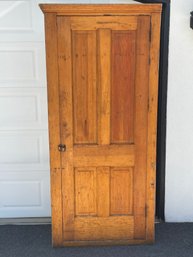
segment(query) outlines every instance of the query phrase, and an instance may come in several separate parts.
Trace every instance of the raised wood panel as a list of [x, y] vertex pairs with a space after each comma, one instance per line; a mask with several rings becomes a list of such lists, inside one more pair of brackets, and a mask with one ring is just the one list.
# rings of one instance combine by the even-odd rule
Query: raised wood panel
[[91, 215], [96, 215], [97, 210], [96, 207], [96, 169], [94, 168], [75, 168], [75, 216], [84, 215], [90, 216]]
[[129, 168], [111, 168], [110, 175], [110, 214], [113, 215], [128, 215], [133, 213], [133, 169], [128, 167]]
[[112, 34], [112, 43], [111, 54], [112, 58], [111, 79], [111, 117], [111, 143], [133, 143], [134, 137], [134, 96], [135, 74], [135, 55], [136, 35], [134, 31], [126, 31], [128, 32], [120, 31], [117, 32], [113, 31]]
[[96, 143], [97, 137], [96, 125], [97, 121], [96, 104], [96, 31], [79, 32], [81, 31], [74, 31], [72, 34], [72, 41], [73, 77], [73, 98], [74, 132], [74, 144], [92, 144]]

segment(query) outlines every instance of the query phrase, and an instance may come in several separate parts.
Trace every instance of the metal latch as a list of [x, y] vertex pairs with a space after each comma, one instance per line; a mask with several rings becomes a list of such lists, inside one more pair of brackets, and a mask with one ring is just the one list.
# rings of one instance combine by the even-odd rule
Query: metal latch
[[64, 144], [59, 144], [58, 146], [58, 150], [61, 152], [65, 152], [66, 150], [66, 145]]

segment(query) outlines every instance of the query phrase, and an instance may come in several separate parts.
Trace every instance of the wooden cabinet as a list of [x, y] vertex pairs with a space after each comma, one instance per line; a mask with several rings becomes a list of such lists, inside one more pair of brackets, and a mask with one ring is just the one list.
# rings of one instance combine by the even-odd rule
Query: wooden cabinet
[[49, 124], [51, 171], [52, 219], [53, 246], [72, 245], [95, 245], [149, 243], [154, 241], [155, 175], [156, 169], [156, 125], [158, 82], [158, 65], [159, 53], [161, 5], [156, 4], [114, 5], [68, 5], [42, 4], [41, 8], [45, 15], [48, 90]]

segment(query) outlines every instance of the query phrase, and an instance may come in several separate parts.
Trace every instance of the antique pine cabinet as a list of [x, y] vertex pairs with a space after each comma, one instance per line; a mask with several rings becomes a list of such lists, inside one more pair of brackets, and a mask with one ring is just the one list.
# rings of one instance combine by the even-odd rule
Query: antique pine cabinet
[[157, 4], [88, 5], [42, 4], [40, 6], [45, 15], [48, 97], [50, 150], [51, 178], [52, 222], [53, 246], [96, 245], [152, 243], [154, 238], [155, 173], [156, 169], [156, 127], [158, 84], [158, 74], [160, 29], [161, 5]]

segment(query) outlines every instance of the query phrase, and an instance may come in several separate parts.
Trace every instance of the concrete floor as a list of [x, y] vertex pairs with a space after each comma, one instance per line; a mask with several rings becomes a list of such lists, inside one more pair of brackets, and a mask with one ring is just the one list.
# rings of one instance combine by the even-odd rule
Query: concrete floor
[[70, 257], [143, 257], [193, 257], [193, 223], [161, 223], [156, 225], [156, 241], [154, 245], [128, 246], [94, 247], [79, 247], [61, 248], [53, 249], [51, 245], [51, 229], [50, 225], [4, 225], [0, 226], [0, 257], [59, 257], [63, 256]]

